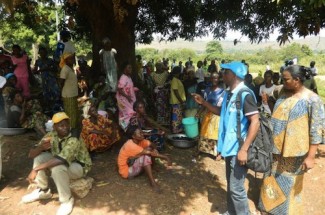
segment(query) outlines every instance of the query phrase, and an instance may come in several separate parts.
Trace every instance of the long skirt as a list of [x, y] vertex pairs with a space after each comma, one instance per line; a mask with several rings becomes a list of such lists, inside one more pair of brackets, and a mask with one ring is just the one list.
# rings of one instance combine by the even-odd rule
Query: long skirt
[[215, 156], [217, 155], [217, 140], [209, 139], [202, 137], [199, 138], [198, 151], [201, 152], [206, 153]]
[[303, 201], [303, 197], [302, 193], [303, 185], [304, 171], [301, 170], [301, 164], [305, 158], [304, 156], [298, 157], [287, 157], [285, 158], [280, 155], [273, 155], [273, 162], [271, 176], [268, 176], [263, 179], [263, 183], [261, 187], [261, 192], [259, 204], [260, 211], [265, 211], [271, 214], [278, 215], [276, 214], [297, 215], [304, 214]]
[[183, 131], [182, 118], [183, 120], [183, 109], [182, 105], [178, 104], [173, 104], [172, 107], [172, 117], [171, 119], [172, 133], [175, 133], [173, 134], [179, 133]]
[[169, 90], [164, 88], [156, 88], [156, 100], [155, 104], [157, 112], [157, 122], [162, 125], [169, 125], [170, 123], [170, 109], [168, 100], [169, 98]]
[[198, 150], [201, 152], [207, 153], [212, 155], [215, 156], [217, 155], [217, 145], [218, 133], [219, 123], [220, 117], [208, 111], [204, 111], [206, 112], [203, 115], [204, 117], [201, 124], [200, 139], [199, 138]]
[[78, 128], [79, 117], [79, 113], [77, 97], [68, 97], [66, 98], [62, 98], [63, 102], [64, 108], [65, 113], [69, 116], [70, 120], [70, 124], [71, 128]]
[[133, 106], [134, 102], [129, 102], [125, 97], [117, 95], [117, 102], [119, 113], [118, 118], [119, 116], [119, 124], [124, 131], [126, 131], [129, 124], [131, 118], [134, 114]]

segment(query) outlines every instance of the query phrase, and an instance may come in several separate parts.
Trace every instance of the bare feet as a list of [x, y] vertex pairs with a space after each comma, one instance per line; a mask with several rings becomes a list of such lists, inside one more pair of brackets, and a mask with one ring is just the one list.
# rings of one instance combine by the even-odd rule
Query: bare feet
[[216, 157], [216, 161], [220, 161], [222, 158], [221, 154], [218, 154]]

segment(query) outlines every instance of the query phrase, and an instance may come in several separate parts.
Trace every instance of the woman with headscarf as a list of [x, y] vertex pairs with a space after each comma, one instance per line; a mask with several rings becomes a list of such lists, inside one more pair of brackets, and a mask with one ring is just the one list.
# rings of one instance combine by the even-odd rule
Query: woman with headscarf
[[89, 108], [87, 116], [82, 122], [82, 131], [80, 136], [83, 140], [87, 147], [90, 152], [101, 152], [107, 150], [115, 143], [120, 139], [120, 136], [118, 126], [111, 120], [104, 117], [99, 114], [95, 106], [93, 105]]
[[138, 88], [135, 88], [131, 77], [132, 71], [132, 66], [127, 62], [125, 62], [122, 66], [121, 70], [122, 69], [123, 73], [118, 82], [117, 91], [116, 96], [119, 113], [119, 124], [122, 128], [122, 129], [126, 130], [129, 124], [130, 119], [134, 114], [133, 105], [136, 100], [136, 97], [135, 92]]
[[61, 58], [60, 67], [62, 68], [60, 74], [60, 80], [61, 88], [62, 88], [61, 92], [64, 108], [65, 113], [70, 117], [70, 124], [71, 128], [76, 129], [78, 126], [79, 113], [78, 108], [78, 83], [77, 76], [73, 68], [73, 66], [75, 62], [75, 55], [72, 53], [64, 53]]
[[171, 119], [172, 133], [176, 134], [177, 133], [183, 132], [182, 123], [184, 107], [186, 101], [186, 97], [185, 90], [183, 84], [179, 78], [181, 73], [181, 67], [177, 66], [173, 68], [172, 73], [173, 78], [172, 78], [170, 90], [170, 103], [172, 107], [172, 114]]
[[169, 74], [167, 70], [164, 70], [164, 66], [163, 63], [157, 63], [156, 66], [156, 71], [151, 74], [152, 79], [153, 79], [156, 86], [154, 91], [155, 93], [155, 104], [157, 115], [157, 122], [162, 125], [169, 125], [170, 121], [170, 111], [168, 102], [169, 94], [169, 90], [166, 86], [166, 82], [168, 78]]
[[293, 65], [285, 68], [282, 74], [283, 86], [284, 90], [282, 95], [278, 98], [274, 107], [272, 115], [273, 135], [274, 140], [273, 155], [273, 163], [270, 175], [264, 178], [263, 183], [261, 187], [260, 202], [259, 206], [262, 211], [266, 211], [270, 214], [282, 214], [295, 215], [304, 214], [302, 193], [304, 173], [315, 166], [315, 156], [318, 145], [324, 141], [324, 126], [325, 116], [323, 103], [318, 95], [303, 86], [303, 82], [310, 76], [310, 72], [302, 67], [297, 65]]
[[106, 81], [111, 91], [115, 92], [116, 91], [117, 83], [117, 64], [115, 60], [115, 56], [118, 52], [114, 49], [112, 47], [110, 39], [106, 37], [107, 38], [104, 38], [102, 42], [103, 44], [103, 49], [100, 50], [100, 52], [101, 70], [106, 76]]

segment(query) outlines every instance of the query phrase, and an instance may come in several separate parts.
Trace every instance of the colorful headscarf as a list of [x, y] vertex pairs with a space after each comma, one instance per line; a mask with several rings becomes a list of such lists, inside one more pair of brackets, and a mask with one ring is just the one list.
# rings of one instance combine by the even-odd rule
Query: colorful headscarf
[[65, 61], [66, 59], [72, 56], [74, 56], [74, 53], [70, 53], [66, 52], [68, 53], [63, 53], [61, 56], [60, 65], [59, 63], [60, 68], [64, 68], [62, 67], [66, 64]]

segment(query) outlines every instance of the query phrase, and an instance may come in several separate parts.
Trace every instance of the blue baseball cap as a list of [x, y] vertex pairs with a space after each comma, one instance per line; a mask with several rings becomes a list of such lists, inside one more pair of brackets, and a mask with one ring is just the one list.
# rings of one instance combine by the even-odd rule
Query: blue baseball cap
[[221, 64], [220, 67], [223, 69], [228, 69], [232, 71], [238, 78], [243, 79], [244, 79], [244, 78], [247, 73], [247, 69], [245, 65], [246, 64], [244, 64], [240, 62], [234, 62], [236, 61], [229, 63], [225, 64]]

